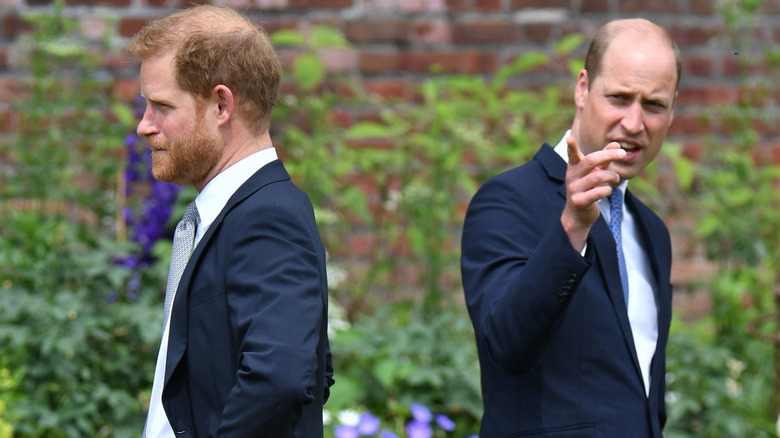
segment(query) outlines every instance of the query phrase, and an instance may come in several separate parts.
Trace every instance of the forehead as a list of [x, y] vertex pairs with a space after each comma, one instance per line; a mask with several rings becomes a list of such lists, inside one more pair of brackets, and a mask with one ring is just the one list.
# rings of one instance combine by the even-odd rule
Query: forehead
[[612, 42], [604, 55], [600, 72], [594, 82], [601, 82], [601, 85], [607, 87], [636, 88], [646, 93], [674, 95], [676, 84], [676, 62], [672, 50], [661, 40], [657, 38], [643, 38], [632, 35], [617, 36]]
[[181, 99], [190, 95], [180, 88], [175, 78], [174, 57], [173, 53], [168, 53], [147, 58], [142, 61], [140, 71], [141, 93], [144, 98], [151, 100], [158, 100]]

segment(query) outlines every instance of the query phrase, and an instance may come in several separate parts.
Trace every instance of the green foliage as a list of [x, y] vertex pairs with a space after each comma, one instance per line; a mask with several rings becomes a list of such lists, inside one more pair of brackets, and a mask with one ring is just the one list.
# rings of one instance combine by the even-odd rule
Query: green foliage
[[667, 411], [669, 420], [664, 432], [667, 438], [715, 438], [772, 437], [771, 424], [761, 419], [765, 412], [756, 412], [752, 406], [766, 404], [767, 400], [755, 400], [756, 396], [762, 397], [760, 388], [766, 384], [761, 374], [767, 370], [756, 370], [751, 362], [742, 354], [765, 355], [770, 347], [754, 340], [746, 342], [742, 352], [735, 352], [725, 345], [721, 345], [713, 334], [713, 323], [711, 319], [704, 319], [688, 327], [678, 320], [674, 320], [667, 352]]
[[[756, 129], [755, 120], [776, 118], [777, 109], [763, 97], [777, 92], [776, 70], [765, 75], [750, 73], [752, 64], [773, 66], [773, 50], [755, 51], [752, 21], [761, 13], [762, 0], [725, 1], [720, 5], [731, 43], [742, 64], [743, 77], [739, 101], [732, 105], [712, 109], [708, 116], [717, 123], [730, 129], [728, 137], [711, 135], [702, 162], [697, 164], [689, 213], [697, 219], [696, 233], [707, 256], [717, 264], [719, 270], [708, 281], [713, 306], [708, 335], [694, 339], [677, 332], [670, 340], [670, 369], [678, 379], [680, 402], [670, 406], [670, 423], [674, 431], [697, 437], [776, 436], [775, 423], [778, 417], [778, 395], [780, 387], [780, 361], [778, 338], [778, 298], [780, 247], [780, 166], [763, 159], [760, 146], [762, 136]], [[733, 368], [739, 362], [737, 374]]]
[[[305, 99], [288, 94], [277, 112], [279, 133], [283, 153], [293, 157], [288, 162], [292, 176], [313, 199], [332, 263], [344, 270], [348, 280], [332, 290], [352, 320], [390, 297], [417, 300], [426, 312], [436, 312], [441, 304], [459, 293], [458, 236], [467, 202], [485, 178], [528, 160], [544, 141], [557, 141], [568, 126], [573, 109], [561, 106], [566, 87], [552, 84], [539, 90], [514, 89], [508, 82], [517, 75], [558, 60], [582, 42], [580, 37], [569, 37], [559, 45], [556, 59], [544, 53], [525, 53], [499, 71], [492, 79], [464, 75], [431, 77], [417, 86], [418, 101], [404, 102], [370, 96], [348, 79], [328, 83], [319, 72], [317, 50], [324, 46], [315, 39], [287, 30], [274, 34], [271, 39], [292, 44], [304, 44], [296, 59], [311, 65], [302, 72], [292, 74], [298, 90], [312, 90]], [[357, 109], [379, 114], [374, 120], [359, 121], [344, 129], [334, 122], [334, 109], [348, 114]], [[367, 254], [352, 255], [350, 245], [356, 235], [365, 236]], [[352, 99], [338, 96], [334, 90], [350, 90]]]
[[365, 317], [348, 329], [337, 332], [331, 341], [335, 369], [338, 370], [337, 381], [326, 408], [330, 413], [359, 406], [380, 416], [383, 424], [394, 425], [393, 430], [401, 430], [409, 417], [409, 406], [413, 403], [424, 404], [436, 412], [448, 415], [457, 425], [457, 436], [467, 436], [477, 433], [482, 408], [481, 403], [478, 361], [470, 322], [466, 314], [457, 307], [426, 318], [417, 310], [404, 303], [395, 303]]
[[4, 162], [0, 185], [0, 218], [0, 343], [3, 347], [2, 368], [9, 371], [14, 387], [2, 389], [0, 423], [10, 418], [16, 437], [136, 437], [142, 425], [160, 324], [159, 311], [147, 296], [139, 302], [113, 301], [125, 288], [132, 272], [117, 262], [133, 248], [112, 238], [117, 201], [116, 180], [123, 163], [118, 158], [122, 140], [131, 127], [118, 121], [128, 119], [126, 109], [110, 99], [113, 83], [100, 73], [100, 57], [78, 32], [78, 21], [61, 16], [62, 4], [58, 2], [51, 13], [39, 13], [26, 18], [36, 32], [24, 40], [22, 59], [29, 61], [29, 93], [16, 102], [19, 131], [0, 139], [0, 152]]
[[[16, 376], [12, 375], [8, 369], [0, 365], [0, 438], [13, 438], [13, 424], [16, 420], [12, 412], [9, 412], [8, 406], [15, 398], [17, 380]], [[0, 364], [4, 363], [8, 360], [0, 360]]]

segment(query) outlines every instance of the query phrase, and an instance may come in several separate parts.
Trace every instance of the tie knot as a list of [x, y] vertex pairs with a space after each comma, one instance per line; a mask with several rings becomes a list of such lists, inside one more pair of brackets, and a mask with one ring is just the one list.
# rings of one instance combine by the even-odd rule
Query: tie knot
[[197, 207], [195, 201], [192, 201], [187, 207], [184, 213], [183, 217], [181, 221], [184, 224], [193, 224], [197, 223], [198, 213]]

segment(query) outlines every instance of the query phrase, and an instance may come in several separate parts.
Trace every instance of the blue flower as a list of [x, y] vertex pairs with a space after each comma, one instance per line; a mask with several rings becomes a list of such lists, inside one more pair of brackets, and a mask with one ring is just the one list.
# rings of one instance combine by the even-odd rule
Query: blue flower
[[424, 422], [417, 420], [413, 420], [407, 424], [406, 429], [407, 434], [409, 438], [430, 438], [433, 432], [428, 422]]
[[380, 427], [380, 420], [375, 416], [369, 413], [363, 413], [360, 417], [359, 421], [357, 425], [357, 430], [361, 436], [368, 436], [375, 435], [378, 431]]
[[419, 404], [411, 404], [411, 412], [414, 419], [419, 422], [424, 423], [428, 423], [433, 419], [432, 415], [430, 411], [426, 406]]
[[444, 415], [440, 414], [436, 416], [436, 421], [439, 426], [440, 427], [444, 430], [450, 432], [454, 430], [456, 425], [455, 424], [451, 419]]
[[380, 437], [383, 438], [399, 438], [396, 434], [390, 431], [384, 430], [382, 430], [380, 434]]
[[334, 431], [335, 438], [359, 438], [359, 433], [356, 427], [352, 426], [345, 425], [341, 425], [336, 427]]

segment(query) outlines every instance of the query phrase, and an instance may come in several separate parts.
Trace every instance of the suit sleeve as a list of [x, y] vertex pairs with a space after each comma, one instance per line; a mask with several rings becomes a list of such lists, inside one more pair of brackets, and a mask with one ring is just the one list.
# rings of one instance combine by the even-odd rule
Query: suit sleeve
[[275, 202], [271, 199], [270, 204], [252, 211], [247, 222], [234, 232], [235, 244], [228, 255], [225, 287], [233, 332], [237, 334], [239, 346], [237, 380], [228, 397], [217, 433], [218, 437], [292, 436], [296, 422], [300, 419], [303, 406], [315, 401], [314, 391], [324, 389], [316, 376], [318, 360], [317, 355], [320, 332], [325, 326], [323, 320], [323, 295], [320, 262], [311, 229], [313, 224], [305, 210], [288, 201]]
[[557, 186], [549, 182], [551, 188], [535, 190], [520, 180], [511, 180], [504, 174], [487, 182], [474, 197], [467, 212], [462, 239], [462, 254], [461, 265], [465, 295], [479, 348], [499, 369], [515, 374], [526, 372], [535, 366], [563, 317], [573, 294], [592, 262], [592, 251], [586, 251], [585, 258], [573, 248], [560, 222], [564, 200], [556, 190]]

